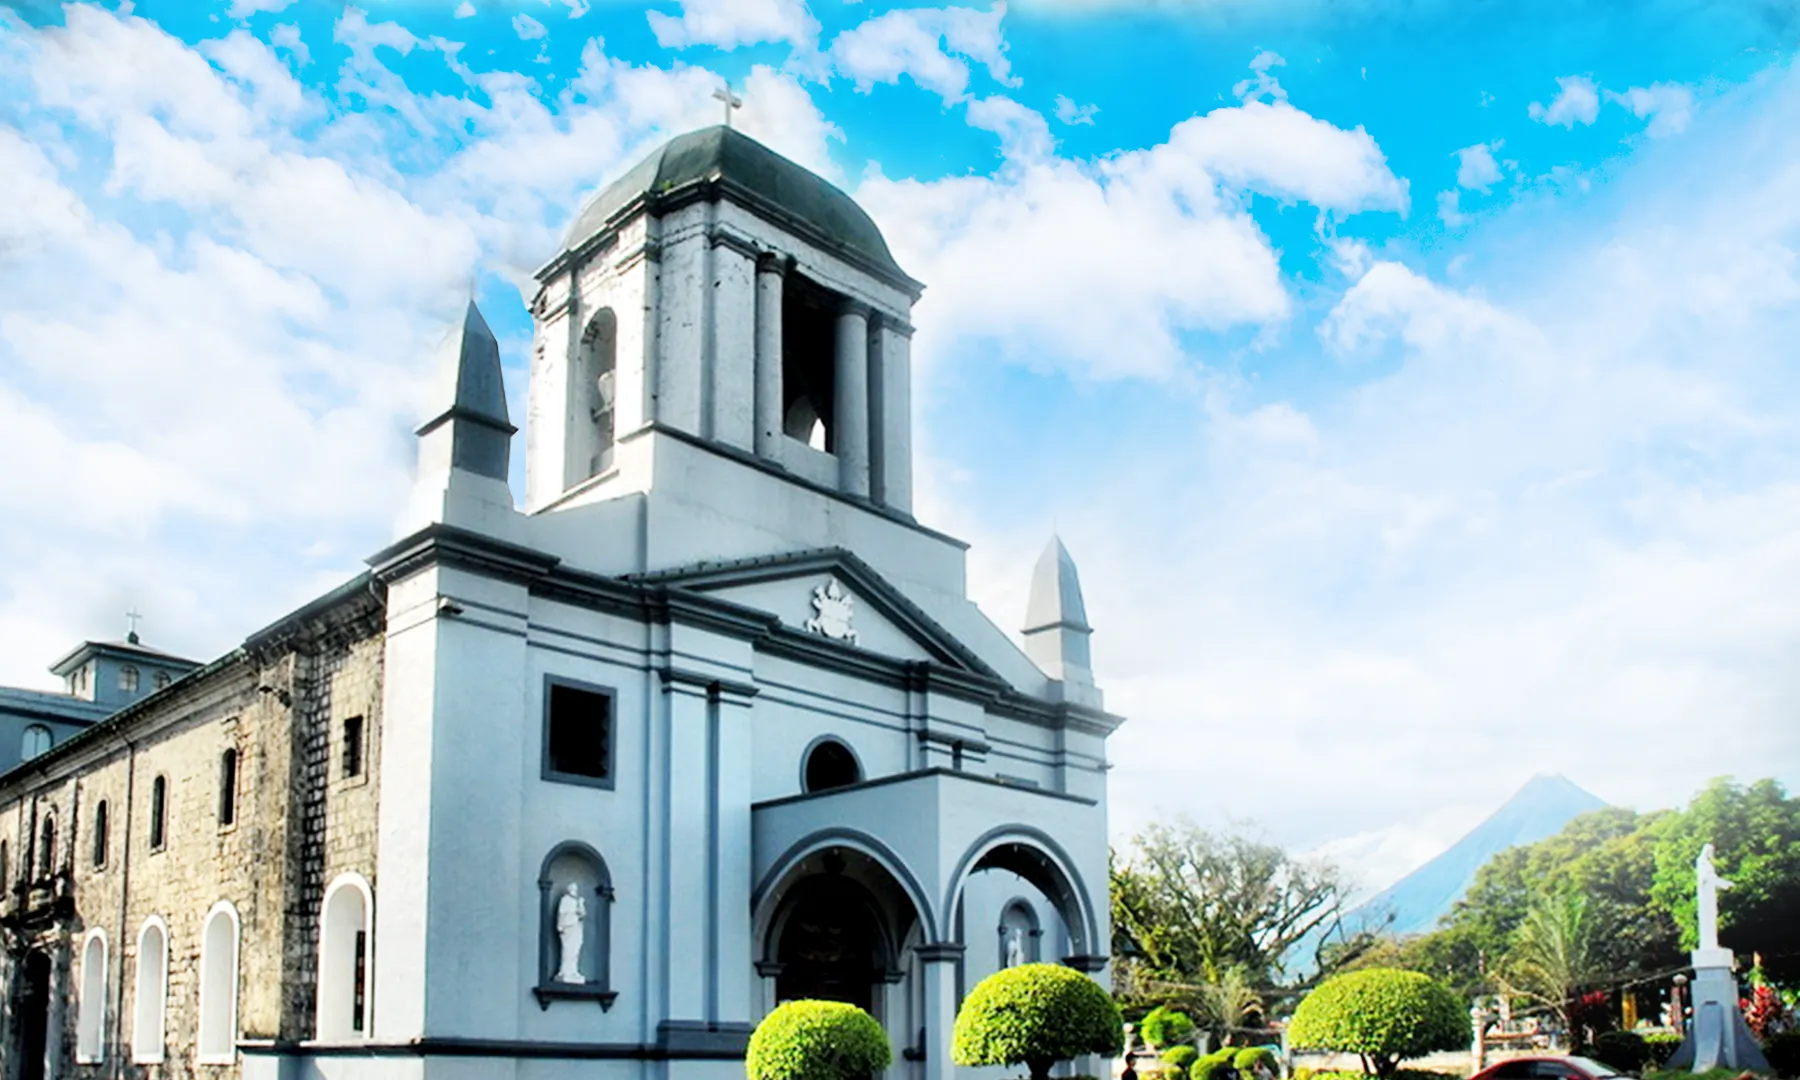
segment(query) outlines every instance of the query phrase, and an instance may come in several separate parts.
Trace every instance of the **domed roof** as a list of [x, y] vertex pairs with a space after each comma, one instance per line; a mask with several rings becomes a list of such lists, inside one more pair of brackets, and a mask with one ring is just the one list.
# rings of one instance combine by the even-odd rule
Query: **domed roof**
[[809, 171], [735, 129], [721, 125], [686, 133], [670, 140], [597, 195], [579, 213], [564, 238], [564, 251], [578, 248], [643, 201], [652, 212], [670, 209], [703, 194], [715, 184], [752, 210], [854, 264], [916, 291], [919, 286], [897, 266], [877, 226], [851, 197]]

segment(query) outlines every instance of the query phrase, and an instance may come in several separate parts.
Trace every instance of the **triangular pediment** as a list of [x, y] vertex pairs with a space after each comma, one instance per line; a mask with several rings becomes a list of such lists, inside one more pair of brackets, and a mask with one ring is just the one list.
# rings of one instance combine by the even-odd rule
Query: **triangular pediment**
[[999, 678], [976, 654], [927, 615], [864, 561], [841, 549], [824, 549], [765, 557], [699, 565], [638, 576], [638, 580], [701, 595], [772, 615], [787, 629], [827, 641], [909, 661], [928, 662]]

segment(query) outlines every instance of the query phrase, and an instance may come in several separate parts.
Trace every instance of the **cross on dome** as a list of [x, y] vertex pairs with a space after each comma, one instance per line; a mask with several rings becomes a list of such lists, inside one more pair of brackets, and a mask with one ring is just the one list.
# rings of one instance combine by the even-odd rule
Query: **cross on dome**
[[713, 98], [722, 102], [724, 106], [724, 125], [730, 128], [732, 111], [743, 106], [742, 98], [734, 94], [731, 90], [728, 83], [723, 83], [720, 87], [714, 90], [712, 94]]

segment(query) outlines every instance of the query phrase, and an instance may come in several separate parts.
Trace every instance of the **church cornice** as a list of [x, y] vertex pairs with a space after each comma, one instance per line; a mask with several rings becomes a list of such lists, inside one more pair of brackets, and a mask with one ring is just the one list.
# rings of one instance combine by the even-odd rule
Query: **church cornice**
[[881, 787], [935, 777], [1005, 789], [1014, 792], [1087, 806], [1098, 806], [1098, 801], [1088, 797], [1015, 783], [987, 776], [937, 767], [889, 775], [823, 791], [803, 793], [752, 803], [752, 812], [775, 807], [822, 800]]

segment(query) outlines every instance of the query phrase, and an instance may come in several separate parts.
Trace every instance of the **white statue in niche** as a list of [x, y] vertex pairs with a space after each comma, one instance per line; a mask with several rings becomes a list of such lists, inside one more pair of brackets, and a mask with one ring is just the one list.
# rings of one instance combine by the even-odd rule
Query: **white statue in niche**
[[555, 977], [559, 983], [583, 984], [587, 981], [579, 969], [580, 956], [583, 945], [587, 907], [577, 883], [571, 882], [557, 902], [555, 924], [560, 946], [560, 965]]
[[1702, 950], [1718, 948], [1718, 890], [1731, 888], [1733, 884], [1720, 876], [1713, 863], [1714, 845], [1709, 842], [1704, 845], [1695, 863], [1697, 896], [1697, 947]]
[[1006, 967], [1010, 968], [1022, 965], [1026, 962], [1024, 939], [1024, 929], [1015, 926], [1009, 930], [1006, 945]]
[[856, 645], [859, 637], [851, 624], [854, 614], [854, 597], [843, 589], [838, 581], [833, 577], [813, 590], [811, 604], [817, 614], [804, 623], [805, 629], [835, 640], [840, 640]]

